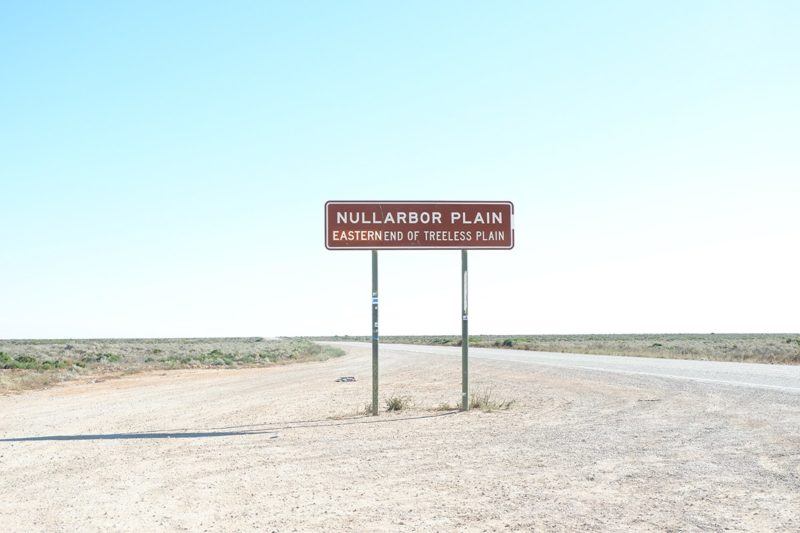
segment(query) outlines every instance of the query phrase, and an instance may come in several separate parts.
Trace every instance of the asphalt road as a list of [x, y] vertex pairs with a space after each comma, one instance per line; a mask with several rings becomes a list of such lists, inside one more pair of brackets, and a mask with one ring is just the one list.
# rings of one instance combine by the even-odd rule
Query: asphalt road
[[[470, 358], [518, 362], [534, 365], [586, 372], [596, 372], [635, 376], [645, 376], [673, 380], [689, 381], [727, 387], [738, 387], [770, 390], [800, 395], [800, 366], [670, 359], [639, 357], [594, 355], [483, 348], [470, 348]], [[382, 344], [382, 349], [417, 354], [428, 354], [438, 356], [461, 356], [461, 347], [453, 347], [393, 344]], [[342, 343], [333, 343], [341, 346], [364, 347], [369, 343]]]

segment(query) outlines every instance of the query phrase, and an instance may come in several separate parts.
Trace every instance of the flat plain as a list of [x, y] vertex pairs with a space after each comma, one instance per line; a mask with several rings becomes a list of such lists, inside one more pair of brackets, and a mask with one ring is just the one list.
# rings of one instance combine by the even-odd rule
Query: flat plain
[[301, 339], [267, 339], [260, 337], [246, 338], [173, 338], [151, 339], [90, 339], [0, 340], [0, 394], [42, 387], [74, 379], [103, 379], [156, 369], [262, 367], [301, 361], [322, 360], [340, 355], [340, 350]]
[[[441, 407], [456, 404], [460, 395], [460, 360], [456, 350], [381, 348], [381, 399], [403, 396], [413, 405], [407, 410], [365, 417], [363, 409], [370, 396], [370, 353], [368, 345], [348, 345], [346, 355], [324, 361], [250, 368], [163, 369], [96, 382], [79, 379], [54, 386], [0, 397], [0, 529], [7, 531], [135, 530], [284, 531], [304, 530], [369, 531], [666, 531], [797, 531], [800, 521], [800, 394], [711, 382], [560, 367], [527, 361], [475, 357], [471, 363], [472, 387], [499, 400], [514, 400], [510, 410], [458, 412]], [[742, 363], [704, 363], [721, 369]], [[342, 376], [355, 376], [356, 382], [336, 382]]]

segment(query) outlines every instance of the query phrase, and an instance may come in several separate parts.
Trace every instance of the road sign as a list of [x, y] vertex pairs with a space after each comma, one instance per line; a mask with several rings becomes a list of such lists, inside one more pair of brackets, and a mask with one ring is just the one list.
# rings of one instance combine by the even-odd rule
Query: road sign
[[372, 396], [371, 411], [373, 416], [378, 415], [378, 345], [379, 341], [378, 304], [378, 249], [461, 249], [462, 374], [462, 410], [469, 410], [468, 335], [468, 290], [467, 249], [511, 249], [514, 245], [514, 232], [513, 223], [514, 207], [511, 202], [420, 202], [330, 201], [325, 204], [325, 246], [332, 250], [372, 250]]
[[514, 245], [513, 215], [514, 209], [512, 202], [393, 202], [330, 201], [325, 204], [325, 218], [326, 248], [331, 249], [498, 249], [511, 249]]

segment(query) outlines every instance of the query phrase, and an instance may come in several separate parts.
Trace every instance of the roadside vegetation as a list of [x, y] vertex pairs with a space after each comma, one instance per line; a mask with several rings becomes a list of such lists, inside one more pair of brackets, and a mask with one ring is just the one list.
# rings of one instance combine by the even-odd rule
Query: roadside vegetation
[[397, 412], [406, 410], [412, 407], [413, 403], [410, 396], [404, 396], [392, 395], [392, 396], [385, 398], [385, 407], [387, 412], [397, 411]]
[[[603, 335], [488, 335], [470, 336], [470, 346], [481, 347], [571, 353], [632, 356], [780, 364], [800, 364], [800, 334], [712, 334], [639, 334]], [[453, 346], [461, 346], [461, 336], [393, 336], [381, 337], [381, 343], [396, 343]], [[319, 340], [369, 342], [369, 337], [338, 336], [312, 339]]]
[[[503, 410], [509, 410], [517, 401], [513, 399], [498, 399], [490, 388], [485, 387], [471, 393], [469, 404], [470, 409], [477, 409], [485, 412], [489, 412]], [[430, 410], [439, 412], [454, 411], [460, 410], [461, 406], [457, 404], [453, 405], [448, 402], [443, 402]]]
[[479, 409], [485, 412], [490, 412], [500, 410], [509, 410], [515, 402], [515, 400], [500, 399], [495, 396], [490, 388], [484, 388], [472, 393], [470, 397], [470, 409]]
[[305, 361], [320, 361], [344, 354], [341, 349], [322, 345], [303, 339], [230, 338], [226, 339], [117, 339], [95, 340], [0, 340], [0, 393], [39, 387], [87, 375], [121, 375], [147, 370], [189, 368], [233, 368], [265, 366]]

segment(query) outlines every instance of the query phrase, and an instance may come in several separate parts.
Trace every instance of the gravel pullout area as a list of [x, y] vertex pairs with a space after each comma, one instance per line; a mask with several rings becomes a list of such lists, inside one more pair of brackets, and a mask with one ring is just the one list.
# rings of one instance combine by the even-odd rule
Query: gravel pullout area
[[[348, 347], [348, 355], [327, 361], [251, 369], [198, 369], [153, 372], [100, 382], [75, 382], [0, 398], [0, 531], [144, 530], [275, 531], [467, 531], [592, 530], [603, 531], [800, 530], [800, 395], [659, 378], [539, 366], [513, 361], [474, 359], [471, 365], [474, 390], [490, 389], [495, 398], [516, 400], [510, 411], [460, 413], [432, 409], [443, 402], [456, 403], [460, 394], [460, 366], [458, 358], [397, 351], [386, 345], [381, 352], [382, 396], [409, 395], [414, 401], [412, 410], [371, 417], [359, 416], [370, 396], [369, 348]], [[355, 383], [335, 383], [339, 376], [357, 376]]]

